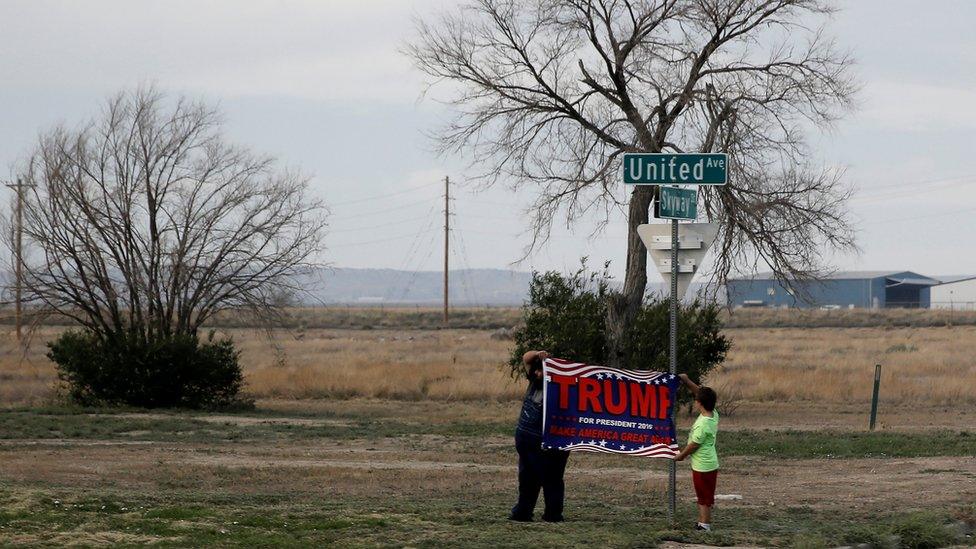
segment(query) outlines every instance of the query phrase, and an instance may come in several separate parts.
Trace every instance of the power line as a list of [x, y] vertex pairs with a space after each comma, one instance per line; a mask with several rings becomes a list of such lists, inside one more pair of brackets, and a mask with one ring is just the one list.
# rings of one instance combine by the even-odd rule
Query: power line
[[397, 206], [370, 211], [363, 212], [359, 212], [354, 215], [339, 217], [329, 217], [333, 220], [340, 220], [357, 219], [363, 217], [367, 217], [383, 213], [387, 213], [393, 211], [401, 210], [412, 206], [431, 203], [429, 199], [425, 199], [423, 200], [419, 200], [414, 202], [404, 203]]
[[420, 271], [419, 266], [427, 263], [427, 262], [432, 256], [435, 249], [433, 245], [437, 235], [437, 231], [431, 229], [431, 237], [428, 243], [427, 249], [428, 249], [427, 255], [422, 259], [418, 265], [418, 269], [412, 272], [407, 284], [404, 288], [400, 298], [401, 302], [406, 296], [408, 294]]
[[929, 192], [951, 190], [962, 184], [976, 183], [976, 179], [968, 181], [964, 181], [960, 183], [954, 182], [948, 182], [929, 186], [922, 188], [916, 186], [914, 189], [897, 191], [886, 193], [856, 196], [851, 198], [851, 201], [858, 201], [867, 202], [897, 198], [912, 197], [918, 196], [921, 192]]
[[[399, 288], [404, 276], [404, 272], [408, 271], [411, 264], [414, 258], [420, 249], [421, 235], [417, 235], [411, 242], [404, 255], [404, 259], [401, 263], [401, 267], [396, 277], [391, 285], [392, 288]], [[426, 232], [432, 229], [434, 221], [433, 212], [436, 206], [432, 203], [426, 214], [427, 223], [423, 226], [422, 231]]]
[[331, 206], [340, 206], [365, 202], [413, 192], [417, 190], [429, 187], [439, 183], [440, 182], [433, 182], [402, 190], [384, 193], [352, 200], [335, 203], [332, 203]]
[[461, 231], [455, 231], [456, 237], [452, 241], [455, 242], [455, 253], [458, 257], [462, 269], [458, 272], [462, 282], [463, 295], [467, 298], [468, 302], [473, 304], [475, 294], [473, 282], [471, 280], [471, 265], [467, 255], [466, 248]]
[[908, 187], [916, 187], [930, 183], [937, 183], [945, 181], [964, 179], [972, 178], [971, 173], [966, 175], [937, 178], [919, 181], [903, 182], [883, 185], [873, 186], [867, 190], [872, 190], [889, 188]]
[[343, 229], [329, 230], [329, 234], [336, 233], [360, 231], [378, 228], [393, 226], [420, 220], [429, 219], [429, 214], [424, 216], [417, 217], [401, 220], [393, 221], [386, 223], [371, 225], [367, 227], [359, 227]]
[[330, 246], [331, 248], [350, 247], [348, 246], [364, 245], [400, 240], [413, 237], [417, 235], [432, 231], [433, 229], [430, 230], [387, 238], [381, 239], [348, 243]]
[[954, 215], [976, 211], [976, 207], [968, 208], [931, 214], [907, 217], [895, 218], [871, 222], [864, 224], [867, 226], [915, 220]]
[[[612, 240], [619, 241], [626, 238], [625, 236], [617, 235], [618, 236], [607, 235], [583, 237], [575, 235], [549, 235], [549, 239], [580, 239], [582, 238], [588, 241], [603, 240]], [[518, 234], [496, 232], [475, 230], [467, 229], [466, 232], [476, 234], [492, 236], [500, 236], [512, 238], [519, 238]]]

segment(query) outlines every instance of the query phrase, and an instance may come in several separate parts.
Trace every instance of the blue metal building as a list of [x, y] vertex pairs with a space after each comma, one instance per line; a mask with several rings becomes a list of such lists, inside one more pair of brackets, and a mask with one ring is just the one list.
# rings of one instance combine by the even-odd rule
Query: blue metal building
[[726, 290], [730, 305], [734, 308], [741, 307], [846, 308], [929, 308], [929, 286], [940, 284], [938, 280], [908, 271], [852, 271], [835, 273], [825, 280], [817, 281], [793, 281], [785, 285], [776, 280], [771, 273], [763, 273], [747, 278], [729, 279]]

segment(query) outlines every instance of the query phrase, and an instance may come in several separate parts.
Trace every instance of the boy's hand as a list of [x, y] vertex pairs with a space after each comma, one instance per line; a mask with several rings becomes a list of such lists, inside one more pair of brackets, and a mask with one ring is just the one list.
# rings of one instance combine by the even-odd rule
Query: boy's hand
[[684, 386], [687, 387], [697, 398], [699, 387], [696, 383], [691, 380], [686, 373], [679, 374], [679, 378]]
[[679, 453], [674, 456], [672, 456], [672, 460], [677, 461], [682, 461], [685, 459], [685, 455], [683, 453]]

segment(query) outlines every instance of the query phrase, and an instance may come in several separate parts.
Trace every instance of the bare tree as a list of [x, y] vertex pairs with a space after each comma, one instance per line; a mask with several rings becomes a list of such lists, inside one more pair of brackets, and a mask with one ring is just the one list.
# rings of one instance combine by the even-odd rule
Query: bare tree
[[220, 121], [215, 109], [181, 98], [172, 100], [151, 88], [118, 94], [109, 100], [99, 118], [79, 129], [57, 128], [42, 135], [26, 163], [23, 213], [25, 298], [44, 312], [67, 316], [103, 338], [136, 337], [149, 341], [175, 334], [196, 334], [201, 325], [220, 311], [232, 309], [268, 317], [279, 308], [281, 295], [299, 289], [297, 276], [313, 265], [324, 231], [324, 211], [320, 202], [307, 195], [307, 177], [276, 169], [274, 160], [225, 143], [220, 136]]
[[458, 116], [437, 134], [442, 152], [467, 151], [486, 185], [507, 181], [534, 188], [532, 248], [548, 238], [552, 222], [561, 216], [569, 224], [584, 218], [605, 224], [616, 212], [625, 212], [629, 229], [624, 287], [608, 311], [608, 360], [618, 363], [625, 330], [641, 305], [646, 287], [646, 250], [634, 229], [647, 221], [656, 188], [638, 186], [627, 195], [618, 177], [622, 152], [726, 152], [730, 157], [729, 185], [701, 190], [705, 214], [721, 226], [714, 280], [722, 284], [732, 271], [769, 264], [781, 279], [821, 276], [825, 253], [856, 247], [843, 203], [850, 193], [838, 171], [817, 166], [805, 139], [809, 129], [825, 129], [851, 108], [856, 85], [850, 73], [852, 62], [816, 25], [833, 12], [830, 0], [472, 0], [458, 10], [444, 13], [436, 20], [417, 22], [418, 37], [405, 48], [417, 66], [435, 80], [451, 82]]

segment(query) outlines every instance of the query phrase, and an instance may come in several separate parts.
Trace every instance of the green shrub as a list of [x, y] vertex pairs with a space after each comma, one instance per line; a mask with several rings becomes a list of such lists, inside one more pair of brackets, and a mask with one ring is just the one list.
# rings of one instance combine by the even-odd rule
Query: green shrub
[[953, 536], [946, 527], [943, 519], [937, 516], [924, 513], [912, 514], [900, 520], [894, 525], [892, 532], [900, 537], [900, 546], [909, 549], [934, 549], [951, 545], [954, 541]]
[[[705, 379], [711, 370], [723, 362], [731, 345], [730, 341], [721, 334], [722, 323], [719, 317], [719, 308], [715, 305], [705, 305], [695, 300], [692, 304], [679, 306], [678, 325], [678, 370], [697, 380]], [[670, 350], [669, 342], [670, 322], [670, 300], [647, 301], [639, 312], [629, 335], [629, 344], [627, 350], [627, 364], [629, 368], [665, 371], [669, 370]]]
[[556, 272], [534, 273], [529, 290], [529, 301], [523, 307], [523, 324], [514, 333], [515, 346], [510, 361], [514, 376], [521, 372], [522, 356], [528, 350], [545, 349], [554, 356], [596, 364], [603, 363], [606, 352], [605, 329], [608, 289], [605, 279], [593, 273], [587, 275], [584, 267], [567, 277]]
[[877, 548], [882, 548], [887, 546], [888, 542], [888, 538], [890, 534], [885, 526], [857, 524], [847, 529], [844, 533], [843, 538], [843, 542], [850, 545], [861, 544], [869, 544]]
[[126, 337], [107, 340], [88, 332], [68, 331], [49, 344], [48, 358], [56, 364], [59, 378], [67, 384], [69, 398], [80, 405], [124, 405], [149, 408], [168, 407], [195, 408], [216, 408], [242, 404], [240, 393], [244, 383], [239, 361], [239, 353], [230, 339], [209, 340], [202, 343], [193, 335], [179, 335], [147, 342], [135, 337]]
[[817, 533], [802, 533], [794, 536], [790, 546], [796, 549], [820, 549], [829, 547], [827, 540], [821, 535]]
[[[522, 375], [521, 357], [528, 350], [545, 349], [555, 356], [593, 364], [607, 364], [606, 323], [608, 300], [611, 294], [604, 274], [586, 273], [585, 262], [581, 269], [566, 277], [556, 272], [534, 273], [530, 286], [529, 300], [523, 307], [523, 324], [514, 334], [515, 345], [510, 360], [513, 375]], [[697, 302], [679, 307], [678, 336], [678, 370], [697, 380], [705, 378], [709, 372], [724, 360], [731, 343], [721, 332], [722, 324], [718, 306]], [[669, 331], [670, 321], [669, 300], [649, 299], [640, 310], [628, 332], [624, 364], [629, 369], [667, 371], [669, 367]]]

